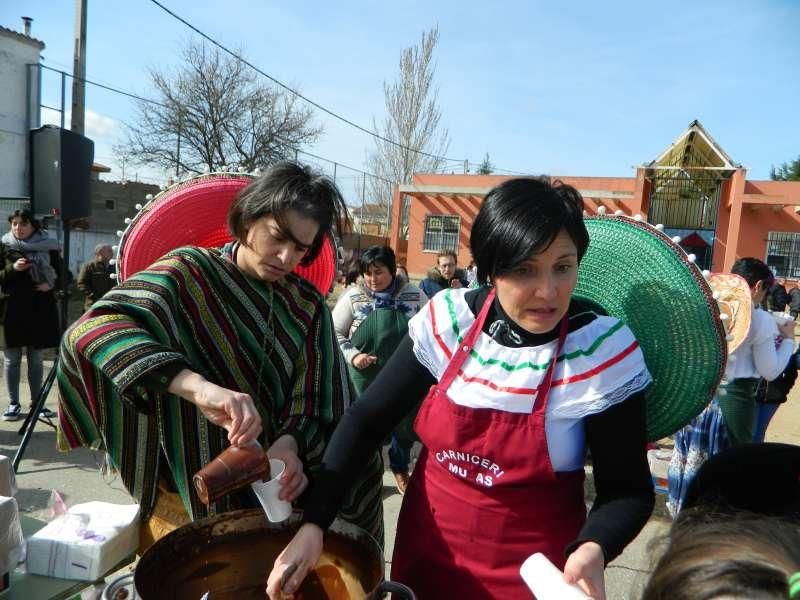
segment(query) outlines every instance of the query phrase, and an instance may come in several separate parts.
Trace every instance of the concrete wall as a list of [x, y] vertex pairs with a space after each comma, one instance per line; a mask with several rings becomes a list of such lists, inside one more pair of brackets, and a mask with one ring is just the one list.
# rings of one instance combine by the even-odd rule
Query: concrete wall
[[91, 204], [91, 215], [88, 219], [88, 230], [111, 233], [125, 228], [124, 218], [136, 216], [135, 204], [146, 204], [145, 195], [150, 194], [157, 195], [159, 191], [159, 186], [137, 182], [128, 182], [124, 183], [99, 180], [92, 180], [90, 184]]
[[[28, 129], [39, 125], [39, 95], [37, 69], [31, 69], [32, 88], [30, 106], [26, 107], [28, 70], [27, 64], [39, 64], [42, 43], [0, 27], [0, 109], [0, 198], [28, 197], [29, 193], [27, 159]], [[26, 116], [29, 112], [32, 116], [32, 123], [26, 123]]]

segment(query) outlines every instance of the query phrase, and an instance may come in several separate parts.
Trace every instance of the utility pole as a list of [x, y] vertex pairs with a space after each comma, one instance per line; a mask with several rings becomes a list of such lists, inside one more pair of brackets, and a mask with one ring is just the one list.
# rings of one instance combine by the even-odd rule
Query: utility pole
[[[75, 0], [75, 24], [71, 122], [71, 131], [84, 136], [85, 126], [85, 94], [86, 60], [87, 8], [87, 0]], [[70, 252], [70, 223], [68, 219], [62, 219], [63, 241], [63, 256], [61, 278], [64, 294], [61, 300], [61, 322], [62, 332], [66, 330], [67, 326], [69, 294], [69, 288], [67, 284], [67, 273], [69, 268]]]
[[71, 130], [76, 133], [84, 135], [85, 111], [85, 92], [86, 58], [87, 0], [75, 0], [75, 27], [72, 96]]

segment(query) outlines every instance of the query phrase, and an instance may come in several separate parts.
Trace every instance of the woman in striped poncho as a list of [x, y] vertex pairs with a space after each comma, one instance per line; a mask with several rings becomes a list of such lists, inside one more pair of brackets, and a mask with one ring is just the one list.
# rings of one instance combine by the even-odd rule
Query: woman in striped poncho
[[[245, 493], [228, 496], [207, 507], [200, 502], [190, 483], [192, 475], [230, 444], [245, 445], [257, 439], [272, 457], [286, 462], [282, 498], [292, 501], [302, 493], [319, 464], [331, 432], [352, 399], [347, 373], [324, 299], [311, 284], [291, 272], [298, 264], [311, 262], [320, 251], [325, 233], [338, 223], [343, 207], [340, 192], [329, 179], [294, 163], [281, 163], [243, 190], [229, 210], [228, 223], [235, 241], [219, 249], [179, 248], [107, 293], [64, 335], [57, 374], [61, 407], [59, 441], [63, 449], [84, 446], [105, 449], [128, 490], [141, 505], [143, 518], [149, 517], [164, 486], [174, 486], [191, 519], [257, 503]], [[382, 467], [377, 452], [340, 514], [383, 540], [380, 492]]]

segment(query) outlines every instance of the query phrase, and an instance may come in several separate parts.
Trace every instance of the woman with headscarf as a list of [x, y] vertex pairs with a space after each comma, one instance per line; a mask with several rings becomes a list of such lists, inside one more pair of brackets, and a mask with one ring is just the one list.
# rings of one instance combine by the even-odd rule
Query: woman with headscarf
[[[58, 242], [47, 235], [28, 210], [16, 210], [9, 217], [10, 231], [3, 235], [1, 240], [5, 255], [4, 267], [0, 274], [0, 281], [6, 305], [3, 323], [5, 338], [5, 362], [4, 375], [10, 404], [2, 416], [5, 421], [17, 420], [21, 413], [19, 390], [23, 349], [27, 352], [27, 371], [31, 402], [35, 400], [42, 386], [43, 372], [43, 350], [58, 346], [61, 333], [55, 293], [58, 281], [57, 267], [60, 263], [58, 253], [60, 246]], [[55, 413], [43, 407], [42, 416], [53, 417]]]

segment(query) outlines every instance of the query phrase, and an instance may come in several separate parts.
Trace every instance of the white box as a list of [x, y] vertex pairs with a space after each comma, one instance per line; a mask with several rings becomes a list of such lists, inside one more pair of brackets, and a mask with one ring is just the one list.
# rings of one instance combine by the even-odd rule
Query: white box
[[10, 497], [15, 496], [17, 492], [17, 488], [15, 480], [15, 475], [9, 458], [4, 455], [0, 455], [0, 496]]
[[27, 550], [27, 569], [29, 573], [61, 578], [93, 581], [100, 578], [121, 561], [135, 552], [139, 540], [138, 505], [119, 505], [102, 502], [90, 502], [72, 506], [66, 513], [56, 518], [28, 539]]
[[19, 562], [24, 559], [25, 551], [25, 542], [22, 531], [16, 499], [9, 497], [0, 497], [0, 576], [14, 570]]

